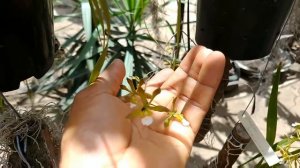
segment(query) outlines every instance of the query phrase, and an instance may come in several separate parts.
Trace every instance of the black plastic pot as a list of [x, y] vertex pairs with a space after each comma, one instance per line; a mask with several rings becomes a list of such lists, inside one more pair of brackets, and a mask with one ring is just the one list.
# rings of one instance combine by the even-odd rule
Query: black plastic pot
[[221, 51], [232, 60], [249, 60], [261, 58], [268, 55], [272, 48], [274, 43], [277, 38], [290, 11], [294, 0], [198, 0], [197, 12], [197, 20], [196, 39], [197, 43], [208, 47], [212, 49]]
[[0, 77], [0, 91], [7, 91], [19, 88], [20, 81], [21, 81], [32, 76], [38, 78], [42, 77], [52, 65], [54, 53], [54, 44], [52, 4], [52, 0], [1, 0], [0, 3]]

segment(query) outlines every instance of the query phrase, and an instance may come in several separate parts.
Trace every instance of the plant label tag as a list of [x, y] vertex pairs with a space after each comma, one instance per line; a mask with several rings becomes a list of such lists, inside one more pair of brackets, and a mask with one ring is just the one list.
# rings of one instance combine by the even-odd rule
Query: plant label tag
[[246, 111], [243, 116], [243, 112], [241, 112], [238, 116], [240, 121], [253, 141], [257, 148], [260, 152], [269, 166], [272, 166], [280, 162], [279, 158], [265, 139], [265, 138], [256, 125], [249, 114]]

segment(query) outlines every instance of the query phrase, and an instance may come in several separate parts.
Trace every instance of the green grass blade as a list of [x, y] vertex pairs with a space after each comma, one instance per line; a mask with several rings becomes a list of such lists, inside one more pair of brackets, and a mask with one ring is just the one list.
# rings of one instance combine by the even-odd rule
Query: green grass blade
[[273, 77], [273, 84], [271, 93], [269, 101], [267, 119], [267, 124], [266, 139], [268, 143], [272, 146], [275, 140], [276, 135], [277, 123], [277, 103], [278, 91], [278, 87], [280, 79], [281, 67], [282, 67], [281, 62], [278, 66], [276, 74]]

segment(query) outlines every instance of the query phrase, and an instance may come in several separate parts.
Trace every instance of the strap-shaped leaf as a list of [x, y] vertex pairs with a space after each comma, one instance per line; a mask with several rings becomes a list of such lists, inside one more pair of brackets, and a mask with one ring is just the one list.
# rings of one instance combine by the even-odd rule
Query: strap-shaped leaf
[[136, 89], [134, 85], [133, 80], [132, 80], [128, 78], [126, 79], [128, 84], [130, 88], [133, 93], [136, 93]]
[[108, 45], [106, 45], [103, 51], [97, 61], [95, 67], [92, 72], [89, 79], [89, 85], [94, 82], [99, 75], [100, 73], [100, 71], [102, 67], [106, 57], [107, 57], [108, 51]]
[[152, 110], [160, 112], [169, 112], [170, 110], [166, 107], [158, 105], [156, 106], [149, 106], [149, 109]]
[[121, 85], [120, 88], [121, 89], [126, 91], [130, 93], [131, 92], [133, 92], [131, 90], [124, 85]]
[[159, 88], [158, 88], [155, 90], [154, 91], [152, 95], [154, 97], [155, 97], [159, 94], [161, 93], [161, 89]]
[[[108, 39], [106, 39], [107, 33], [109, 36], [110, 32], [110, 14], [108, 9], [108, 5], [106, 0], [89, 0], [92, 10], [93, 18], [97, 26], [100, 22], [103, 32], [103, 47], [104, 45], [103, 51], [99, 57], [93, 70], [90, 76], [89, 80], [89, 84], [93, 83], [99, 75], [105, 60], [108, 54]], [[106, 26], [105, 28], [104, 23], [105, 21]]]
[[100, 24], [102, 28], [103, 32], [105, 30], [104, 23], [103, 24], [103, 19], [101, 7], [98, 2], [98, 0], [89, 0], [92, 11], [92, 18], [95, 25], [99, 25]]
[[141, 89], [144, 84], [145, 84], [144, 79], [139, 79], [138, 90], [140, 87]]
[[151, 99], [149, 103], [151, 103], [157, 95], [161, 93], [161, 89], [159, 88], [157, 88], [157, 89], [153, 91]]
[[276, 135], [277, 123], [277, 103], [278, 91], [278, 87], [280, 79], [280, 76], [282, 64], [280, 63], [278, 66], [277, 71], [273, 78], [273, 84], [271, 93], [269, 101], [267, 119], [267, 124], [266, 139], [268, 143], [272, 146], [275, 140]]
[[145, 93], [145, 95], [147, 99], [151, 99], [152, 97], [152, 95], [148, 93]]
[[109, 8], [106, 0], [100, 0], [99, 2], [102, 8], [103, 12], [103, 19], [105, 20], [106, 26], [107, 30], [106, 28], [106, 32], [109, 36], [111, 30], [110, 21], [110, 17]]
[[150, 0], [137, 0], [136, 5], [135, 3], [134, 16], [134, 21], [138, 24], [140, 24], [142, 20], [142, 15], [149, 1]]
[[141, 90], [139, 90], [138, 94], [141, 98], [144, 106], [148, 106], [149, 104], [147, 99], [147, 95], [146, 95], [145, 91]]

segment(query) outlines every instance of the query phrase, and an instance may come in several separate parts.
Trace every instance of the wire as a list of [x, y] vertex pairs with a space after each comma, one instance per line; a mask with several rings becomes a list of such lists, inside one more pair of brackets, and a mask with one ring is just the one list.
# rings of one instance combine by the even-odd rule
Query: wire
[[288, 18], [290, 18], [291, 14], [295, 4], [296, 0], [294, 0], [290, 9], [290, 10], [282, 27], [276, 41], [275, 42], [272, 49], [271, 50], [270, 56], [269, 56], [266, 64], [263, 71], [262, 70], [261, 76], [257, 84], [256, 90], [255, 90], [253, 94], [254, 94], [251, 99], [247, 106], [246, 107], [242, 115], [244, 115], [247, 110], [251, 104], [253, 100], [254, 102], [254, 107], [255, 105], [255, 95], [257, 92], [259, 87], [263, 80], [266, 73], [267, 68], [270, 61], [271, 61], [274, 49], [276, 48], [279, 42], [279, 40], [288, 21]]

